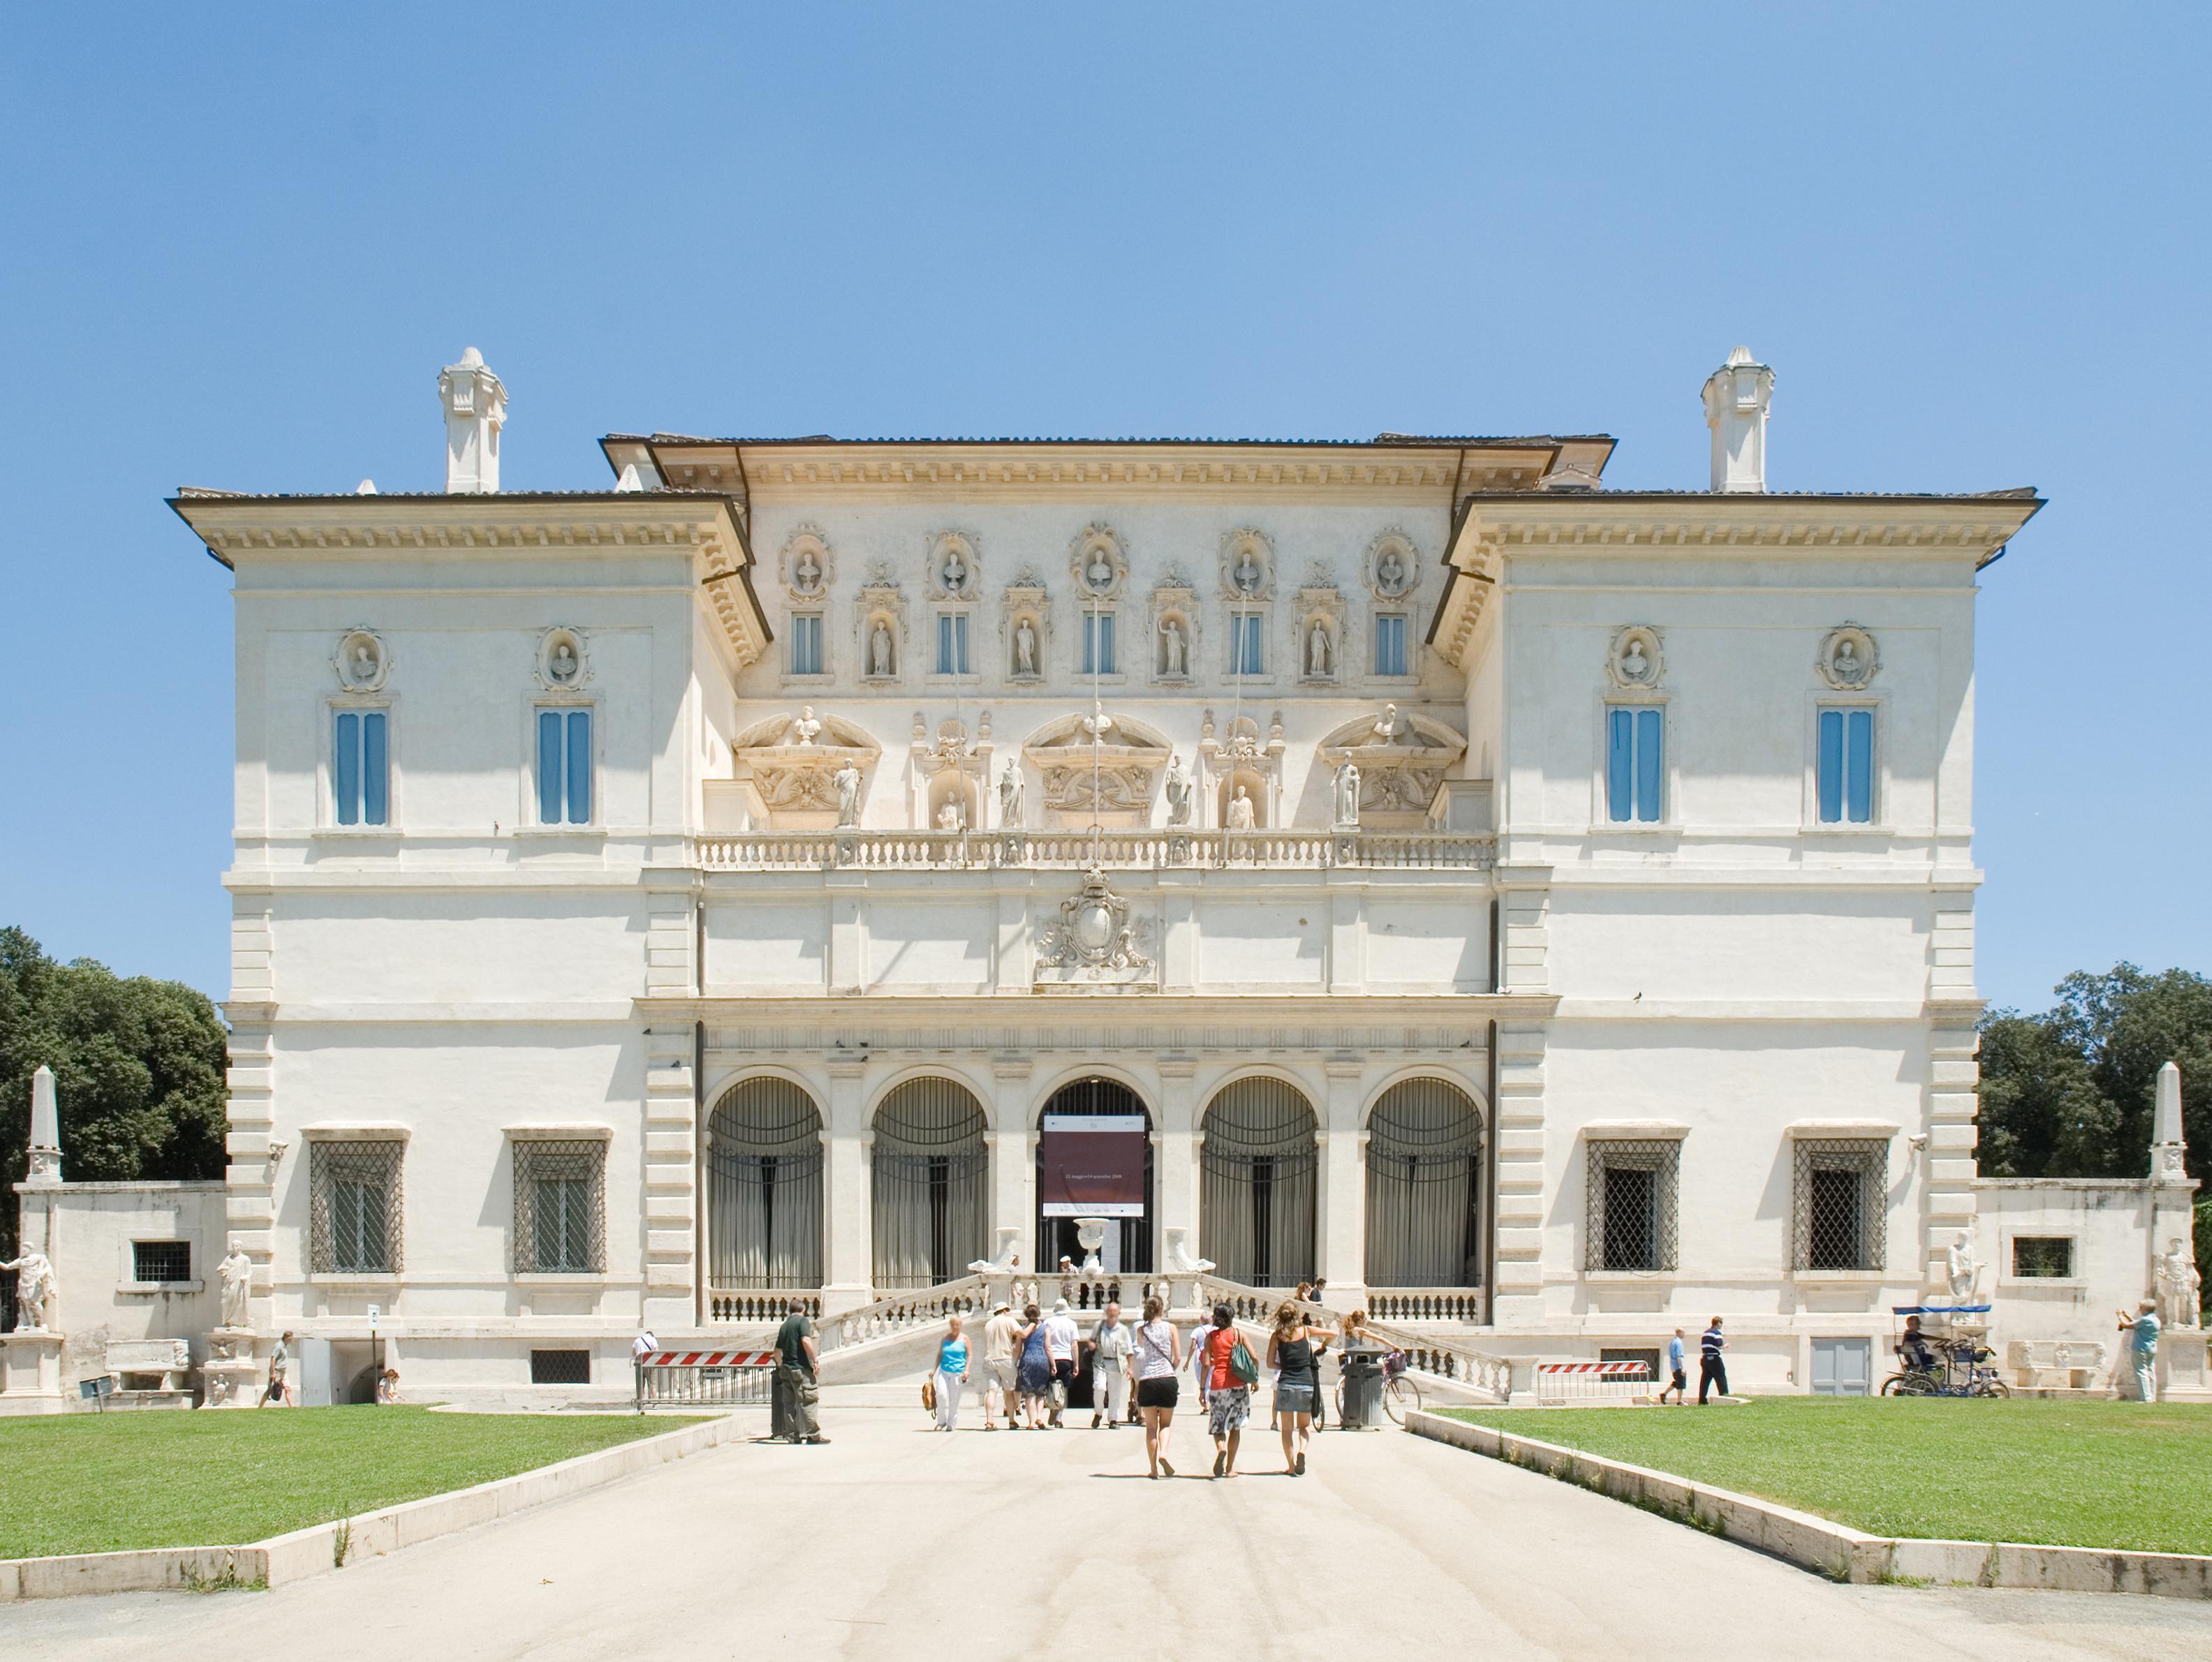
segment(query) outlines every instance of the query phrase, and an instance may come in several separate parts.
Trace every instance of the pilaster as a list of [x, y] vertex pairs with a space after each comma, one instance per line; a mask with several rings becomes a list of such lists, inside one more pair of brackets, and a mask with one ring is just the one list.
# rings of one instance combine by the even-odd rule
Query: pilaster
[[[1921, 1274], [1924, 1286], [1943, 1287], [1948, 1278], [1947, 1250], [1960, 1233], [1972, 1236], [1977, 1212], [1975, 1143], [1978, 1079], [1977, 1021], [1983, 1007], [1978, 999], [1929, 1002], [1929, 1083], [1926, 1093], [1925, 1200]], [[1995, 1251], [1996, 1243], [1984, 1243], [1981, 1250]]]
[[989, 1136], [992, 1166], [993, 1254], [1001, 1259], [1009, 1242], [1034, 1274], [1041, 1268], [1030, 1261], [1034, 1246], [1036, 1152], [1029, 1113], [1032, 1065], [1027, 1056], [998, 1055], [990, 1059], [994, 1088], [994, 1108]]
[[689, 1025], [664, 1022], [647, 1031], [641, 1215], [644, 1255], [644, 1316], [647, 1325], [688, 1325], [703, 1319], [699, 1302], [696, 1211], [699, 1116], [694, 1058], [694, 1031]]
[[830, 1103], [824, 1146], [826, 1198], [829, 1216], [823, 1308], [828, 1314], [869, 1302], [872, 1295], [871, 1173], [872, 1136], [863, 1122], [867, 1064], [832, 1058], [828, 1065]]
[[1494, 1106], [1496, 1192], [1495, 1262], [1492, 1320], [1499, 1326], [1534, 1323], [1542, 1318], [1542, 1222], [1545, 1197], [1545, 1079], [1546, 1029], [1542, 1023], [1500, 1022], [1498, 1026], [1498, 1101]]
[[1328, 1282], [1332, 1303], [1348, 1308], [1364, 1301], [1365, 1187], [1364, 1166], [1368, 1132], [1359, 1123], [1364, 1065], [1357, 1057], [1337, 1055], [1326, 1059], [1327, 1098], [1324, 1125], [1320, 1139], [1317, 1204], [1321, 1221], [1316, 1272]]
[[1193, 1258], [1200, 1253], [1200, 1213], [1199, 1150], [1194, 1135], [1196, 1058], [1178, 1054], [1162, 1057], [1158, 1063], [1158, 1079], [1157, 1190], [1160, 1215], [1155, 1222], [1156, 1265], [1163, 1272], [1174, 1268], [1168, 1257], [1169, 1229], [1183, 1229]]
[[1553, 869], [1547, 865], [1500, 864], [1494, 874], [1500, 902], [1500, 962], [1503, 973], [1498, 991], [1527, 993], [1548, 992], [1548, 903]]
[[[267, 1305], [272, 1279], [278, 1182], [288, 1146], [275, 1137], [274, 1004], [230, 1000], [222, 1006], [230, 1026], [227, 1046], [225, 1230], [253, 1263], [249, 1296], [250, 1319], [256, 1326], [269, 1326], [277, 1319]], [[211, 1259], [218, 1255], [222, 1242], [207, 1242], [202, 1248]]]

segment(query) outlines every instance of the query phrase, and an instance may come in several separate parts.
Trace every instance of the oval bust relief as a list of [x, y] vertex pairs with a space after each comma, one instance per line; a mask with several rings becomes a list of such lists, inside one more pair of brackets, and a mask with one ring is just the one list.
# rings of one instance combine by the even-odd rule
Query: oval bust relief
[[342, 687], [349, 692], [362, 693], [377, 691], [383, 686], [389, 667], [389, 655], [380, 638], [372, 630], [357, 628], [342, 635], [333, 660]]

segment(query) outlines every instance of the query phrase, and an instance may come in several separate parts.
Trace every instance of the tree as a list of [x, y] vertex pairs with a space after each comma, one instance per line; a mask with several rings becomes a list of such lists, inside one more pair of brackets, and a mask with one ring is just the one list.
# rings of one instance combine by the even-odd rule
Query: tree
[[2148, 1174], [2158, 1071], [2170, 1058], [2181, 1069], [2189, 1174], [2203, 1179], [2212, 1170], [2212, 980], [2177, 968], [2151, 975], [2124, 961], [2102, 975], [2077, 971], [2057, 986], [2056, 1005], [2036, 1016], [2004, 1009], [1990, 1012], [1982, 1022], [1979, 1168], [1990, 1176], [2140, 1177]]
[[[55, 1074], [66, 1176], [74, 1180], [219, 1179], [224, 1172], [226, 1031], [210, 1000], [187, 985], [143, 977], [120, 978], [92, 959], [58, 964], [19, 927], [0, 928], [0, 1175], [9, 1184], [21, 1180], [27, 1162], [31, 1076], [42, 1063]], [[19, 1210], [0, 1205], [0, 1241], [12, 1257]]]

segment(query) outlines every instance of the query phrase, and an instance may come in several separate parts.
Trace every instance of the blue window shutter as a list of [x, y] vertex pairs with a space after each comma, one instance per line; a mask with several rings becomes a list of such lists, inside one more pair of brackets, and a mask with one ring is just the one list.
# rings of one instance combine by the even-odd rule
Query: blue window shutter
[[1844, 742], [1844, 711], [1826, 708], [1819, 713], [1819, 737], [1817, 783], [1817, 817], [1823, 823], [1838, 822], [1843, 817]]
[[1663, 717], [1660, 709], [1648, 708], [1637, 711], [1636, 759], [1637, 767], [1637, 818], [1648, 823], [1660, 820], [1663, 769]]
[[1115, 616], [1110, 613], [1099, 615], [1099, 673], [1109, 675], [1115, 673]]
[[1407, 673], [1406, 652], [1406, 618], [1395, 615], [1382, 615], [1376, 617], [1377, 640], [1376, 658], [1376, 672], [1380, 675], [1400, 676]]
[[562, 803], [565, 771], [562, 752], [562, 712], [544, 708], [538, 713], [538, 782], [541, 823], [559, 824], [562, 818]]
[[953, 622], [955, 673], [965, 675], [969, 672], [969, 619], [966, 614], [957, 614], [952, 617]]
[[937, 674], [951, 674], [954, 670], [952, 645], [952, 616], [940, 612], [937, 620]]
[[1871, 819], [1872, 777], [1873, 711], [1858, 709], [1849, 712], [1846, 779], [1849, 819], [1855, 823], [1868, 823]]
[[1632, 779], [1633, 710], [1615, 707], [1608, 712], [1607, 767], [1607, 798], [1609, 819], [1617, 822], [1626, 822], [1632, 817]]
[[348, 711], [337, 713], [334, 731], [334, 775], [337, 823], [351, 826], [358, 822], [360, 802], [360, 719], [357, 713]]
[[587, 823], [592, 816], [591, 792], [592, 764], [591, 713], [584, 710], [573, 710], [567, 714], [567, 807], [568, 822], [580, 824]]
[[386, 713], [379, 711], [364, 713], [362, 717], [362, 822], [373, 825], [385, 825], [388, 818], [388, 781]]

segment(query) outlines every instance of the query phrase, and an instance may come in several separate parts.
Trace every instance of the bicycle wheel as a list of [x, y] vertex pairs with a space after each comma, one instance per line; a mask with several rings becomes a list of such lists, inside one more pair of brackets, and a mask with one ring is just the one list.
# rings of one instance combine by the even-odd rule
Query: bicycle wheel
[[1985, 1379], [1977, 1382], [1972, 1392], [1975, 1396], [1993, 1398], [2008, 1398], [2011, 1393], [2008, 1386], [2000, 1380], [1990, 1379]]
[[1385, 1411], [1393, 1423], [1403, 1426], [1408, 1410], [1418, 1411], [1421, 1406], [1419, 1386], [1402, 1374], [1386, 1382], [1382, 1393]]

